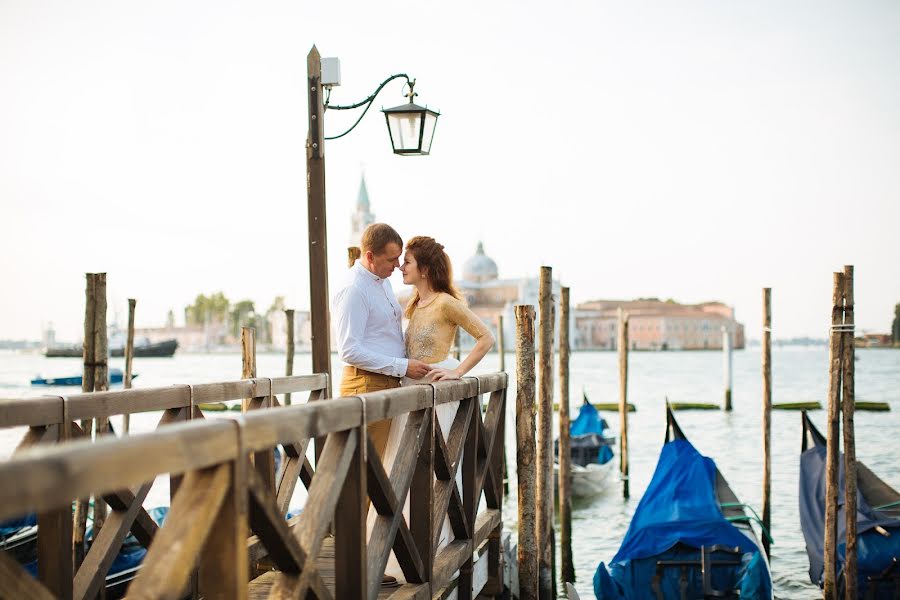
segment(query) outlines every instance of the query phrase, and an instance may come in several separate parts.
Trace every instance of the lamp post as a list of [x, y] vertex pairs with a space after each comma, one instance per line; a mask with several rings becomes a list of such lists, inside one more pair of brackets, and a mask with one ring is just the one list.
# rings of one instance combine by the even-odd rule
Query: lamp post
[[[361, 102], [344, 106], [328, 104], [332, 81], [322, 82], [322, 58], [314, 45], [307, 56], [308, 132], [306, 150], [307, 168], [308, 224], [312, 367], [313, 373], [325, 373], [329, 375], [326, 397], [332, 397], [330, 327], [325, 190], [325, 164], [324, 141], [344, 137], [353, 130], [371, 106], [376, 96], [387, 83], [398, 78], [404, 78], [409, 88], [407, 103], [384, 111], [394, 153], [402, 156], [429, 155], [439, 112], [415, 104], [414, 81], [404, 74], [392, 75], [379, 85], [375, 92]], [[351, 127], [339, 135], [324, 137], [324, 114], [326, 109], [347, 110], [364, 107], [363, 112]]]

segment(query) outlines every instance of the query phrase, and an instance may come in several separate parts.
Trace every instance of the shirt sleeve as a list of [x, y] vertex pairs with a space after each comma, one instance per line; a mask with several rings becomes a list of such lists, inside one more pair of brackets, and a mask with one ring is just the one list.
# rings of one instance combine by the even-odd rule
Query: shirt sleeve
[[491, 336], [488, 329], [478, 316], [473, 313], [463, 302], [455, 298], [450, 298], [444, 308], [446, 318], [463, 329], [477, 341], [486, 335]]
[[406, 373], [408, 362], [407, 358], [384, 355], [366, 348], [363, 342], [368, 316], [368, 300], [362, 291], [351, 285], [340, 292], [335, 298], [333, 307], [336, 323], [337, 345], [339, 355], [342, 361], [349, 365], [362, 369], [395, 377], [402, 377]]

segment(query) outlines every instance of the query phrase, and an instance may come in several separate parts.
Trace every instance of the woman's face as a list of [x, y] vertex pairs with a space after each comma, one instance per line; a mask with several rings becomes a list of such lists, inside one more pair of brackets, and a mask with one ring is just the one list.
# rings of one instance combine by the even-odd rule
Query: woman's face
[[403, 276], [403, 283], [409, 285], [416, 285], [424, 280], [420, 271], [414, 255], [411, 251], [407, 250], [404, 255], [404, 259], [400, 269]]

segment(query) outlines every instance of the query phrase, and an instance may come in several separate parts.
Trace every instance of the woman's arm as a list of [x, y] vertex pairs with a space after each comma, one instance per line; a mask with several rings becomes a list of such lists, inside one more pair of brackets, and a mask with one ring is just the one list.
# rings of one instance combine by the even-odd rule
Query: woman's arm
[[461, 301], [455, 299], [448, 303], [447, 317], [477, 340], [475, 346], [456, 369], [434, 369], [432, 377], [432, 381], [441, 381], [461, 378], [479, 363], [494, 345], [495, 341], [493, 336], [481, 320]]

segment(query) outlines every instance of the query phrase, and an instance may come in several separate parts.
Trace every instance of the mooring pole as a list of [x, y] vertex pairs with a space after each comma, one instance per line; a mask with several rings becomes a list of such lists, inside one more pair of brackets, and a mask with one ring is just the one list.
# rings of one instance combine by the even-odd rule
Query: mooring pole
[[538, 531], [540, 594], [542, 600], [551, 598], [554, 579], [552, 568], [552, 560], [554, 540], [553, 527], [554, 506], [553, 499], [553, 457], [552, 434], [553, 402], [553, 331], [552, 268], [542, 265], [540, 272], [539, 305], [539, 339], [538, 343], [539, 379], [537, 450], [537, 511]]
[[843, 273], [835, 272], [833, 278], [832, 313], [829, 352], [829, 382], [826, 457], [824, 562], [824, 599], [829, 600], [837, 600], [837, 580], [836, 567], [837, 523], [838, 505], [839, 427], [842, 363], [842, 335], [840, 331], [843, 319]]
[[518, 485], [517, 509], [518, 513], [518, 545], [517, 552], [520, 593], [519, 600], [538, 600], [538, 559], [536, 505], [536, 467], [535, 408], [534, 307], [530, 305], [516, 305], [515, 309], [516, 327], [516, 369], [517, 385], [516, 408], [516, 458]]
[[[132, 375], [134, 348], [134, 327], [136, 303], [136, 299], [128, 299], [129, 310], [128, 317], [128, 325], [125, 350], [124, 354], [125, 360], [125, 370], [123, 384], [123, 389], [131, 389], [132, 385]], [[123, 433], [128, 434], [130, 430], [130, 413], [123, 414]]]
[[767, 556], [770, 557], [770, 546], [769, 535], [771, 531], [771, 422], [772, 400], [771, 373], [771, 288], [763, 288], [763, 317], [762, 350], [763, 402], [762, 410], [763, 448], [763, 470], [762, 519], [763, 527], [767, 530], [763, 534], [763, 546]]
[[728, 411], [732, 411], [732, 348], [730, 332], [728, 327], [723, 325], [721, 329], [722, 333], [722, 342], [724, 366], [724, 383], [725, 389], [724, 410]]
[[854, 267], [848, 264], [843, 271], [843, 299], [844, 305], [842, 333], [842, 404], [845, 474], [844, 478], [845, 486], [844, 511], [846, 523], [846, 543], [844, 576], [846, 600], [857, 600], [858, 549], [857, 542], [857, 472], [855, 449], [855, 426], [854, 422], [855, 406], [854, 287]]
[[497, 349], [499, 356], [499, 372], [505, 372], [505, 358], [504, 325], [504, 319], [502, 314], [498, 315], [497, 336]]
[[558, 478], [561, 558], [561, 579], [563, 583], [575, 581], [575, 575], [572, 551], [571, 502], [570, 443], [569, 355], [570, 351], [569, 330], [569, 287], [562, 287], [560, 299], [559, 352], [559, 380], [560, 384], [559, 407], [559, 474]]
[[628, 374], [628, 345], [629, 341], [628, 330], [628, 317], [620, 307], [618, 313], [618, 339], [619, 393], [620, 443], [620, 473], [623, 484], [623, 498], [630, 498], [629, 483], [628, 442], [627, 438], [628, 420], [627, 384]]
[[457, 326], [455, 336], [455, 346], [453, 351], [454, 357], [458, 362], [461, 358], [461, 328]]
[[[248, 327], [241, 327], [241, 334], [242, 362], [242, 379], [250, 379], [256, 377], [256, 356], [255, 329]], [[251, 398], [244, 398], [242, 400], [241, 413], [247, 412]]]
[[[287, 339], [286, 358], [286, 367], [285, 372], [286, 376], [291, 376], [293, 373], [295, 346], [295, 311], [292, 309], [285, 309], [286, 325], [286, 335]], [[291, 405], [291, 393], [285, 393], [285, 406]]]

